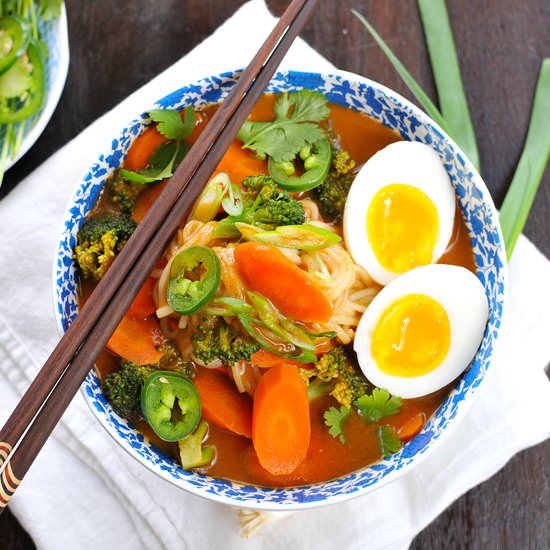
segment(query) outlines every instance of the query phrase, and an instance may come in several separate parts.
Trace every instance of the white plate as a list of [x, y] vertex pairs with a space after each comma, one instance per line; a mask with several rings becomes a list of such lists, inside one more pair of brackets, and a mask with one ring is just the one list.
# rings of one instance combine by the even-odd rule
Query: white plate
[[[65, 5], [63, 4], [60, 17], [52, 21], [38, 23], [42, 38], [48, 47], [49, 55], [46, 67], [46, 97], [44, 106], [40, 112], [27, 121], [23, 141], [17, 154], [13, 159], [9, 158], [6, 163], [6, 171], [18, 161], [32, 146], [43, 132], [51, 117], [58, 103], [66, 81], [69, 64], [68, 26]], [[4, 137], [3, 128], [0, 132], [0, 150]]]

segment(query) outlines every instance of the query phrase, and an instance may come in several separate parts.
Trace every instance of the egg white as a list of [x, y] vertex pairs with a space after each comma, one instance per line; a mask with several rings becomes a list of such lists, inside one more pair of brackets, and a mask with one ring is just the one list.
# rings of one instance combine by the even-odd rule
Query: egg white
[[399, 141], [391, 144], [379, 151], [368, 160], [357, 175], [350, 189], [345, 208], [343, 225], [346, 245], [355, 262], [363, 266], [378, 283], [385, 285], [402, 274], [390, 271], [381, 265], [370, 245], [366, 228], [367, 212], [372, 199], [380, 189], [393, 184], [406, 184], [415, 187], [426, 194], [437, 210], [439, 221], [439, 231], [432, 256], [432, 262], [436, 262], [444, 252], [452, 235], [455, 211], [455, 194], [448, 175], [437, 153], [428, 146], [418, 142]]
[[[354, 349], [357, 354], [360, 367], [369, 381], [379, 387], [387, 389], [390, 393], [405, 398], [414, 398], [429, 394], [447, 385], [461, 374], [473, 359], [482, 339], [488, 317], [488, 303], [483, 285], [475, 275], [463, 267], [436, 264], [413, 269], [386, 286], [373, 300], [363, 315], [358, 325], [354, 341]], [[424, 294], [439, 302], [447, 314], [450, 326], [450, 342], [449, 349], [442, 363], [429, 373], [415, 377], [403, 377], [390, 375], [380, 370], [371, 352], [373, 333], [381, 316], [388, 306], [400, 298], [410, 294]]]

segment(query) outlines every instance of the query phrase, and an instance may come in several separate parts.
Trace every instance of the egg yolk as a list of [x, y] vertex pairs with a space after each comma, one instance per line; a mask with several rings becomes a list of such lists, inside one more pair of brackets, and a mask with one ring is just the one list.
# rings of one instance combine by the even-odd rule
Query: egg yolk
[[437, 210], [433, 203], [425, 193], [414, 186], [403, 184], [393, 184], [382, 188], [374, 195], [367, 212], [367, 234], [369, 242], [376, 257], [382, 266], [391, 272], [402, 273], [416, 267], [432, 263], [433, 252], [439, 232], [439, 220]]
[[447, 354], [450, 343], [450, 326], [447, 314], [441, 304], [429, 296], [421, 294], [409, 294], [398, 299], [387, 307], [381, 315], [372, 335], [371, 353], [379, 369], [390, 375], [404, 377], [415, 377], [427, 374], [439, 366]]

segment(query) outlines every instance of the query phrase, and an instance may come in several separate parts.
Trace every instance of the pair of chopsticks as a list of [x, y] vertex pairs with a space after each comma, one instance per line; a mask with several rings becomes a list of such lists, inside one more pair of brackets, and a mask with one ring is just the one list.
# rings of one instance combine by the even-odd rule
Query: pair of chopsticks
[[199, 195], [256, 102], [265, 90], [273, 74], [314, 8], [317, 0], [293, 0], [251, 62], [176, 171], [171, 180], [129, 240], [33, 381], [0, 432], [0, 514], [6, 506], [91, 368], [141, 287]]

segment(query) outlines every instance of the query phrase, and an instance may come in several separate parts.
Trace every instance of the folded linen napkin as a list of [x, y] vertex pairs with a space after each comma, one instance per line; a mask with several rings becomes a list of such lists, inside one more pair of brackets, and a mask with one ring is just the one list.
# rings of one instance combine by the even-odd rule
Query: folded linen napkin
[[[284, 522], [267, 522], [255, 537], [243, 542], [236, 510], [189, 495], [155, 476], [123, 452], [95, 421], [81, 396], [77, 395], [9, 506], [41, 549], [60, 549], [77, 546], [82, 549], [201, 548], [315, 548], [383, 548], [405, 548], [415, 535], [456, 498], [497, 471], [517, 452], [550, 436], [550, 386], [542, 370], [550, 358], [550, 296], [546, 289], [550, 274], [550, 263], [523, 237], [518, 244], [511, 264], [509, 314], [502, 334], [500, 351], [470, 411], [444, 442], [408, 475], [367, 496], [327, 508], [291, 514], [268, 515], [270, 519], [285, 517]], [[75, 181], [117, 129], [164, 94], [200, 77], [245, 65], [275, 22], [262, 0], [254, 0], [244, 6], [201, 45], [89, 127], [36, 170], [0, 203], [0, 422], [4, 421], [59, 337], [53, 319], [49, 276], [62, 213]], [[304, 43], [298, 40], [285, 59], [284, 67], [324, 71], [333, 67]], [[246, 39], [240, 29], [247, 28]]]

